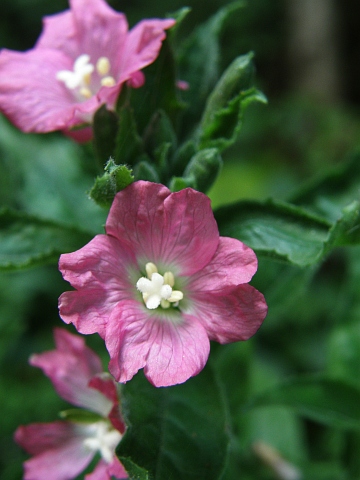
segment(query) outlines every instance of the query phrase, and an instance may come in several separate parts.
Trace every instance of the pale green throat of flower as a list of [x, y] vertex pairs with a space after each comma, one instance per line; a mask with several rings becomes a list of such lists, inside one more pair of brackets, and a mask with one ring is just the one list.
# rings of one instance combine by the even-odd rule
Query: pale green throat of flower
[[106, 463], [111, 463], [114, 457], [115, 449], [120, 441], [122, 437], [121, 433], [110, 426], [107, 422], [103, 421], [99, 421], [88, 426], [88, 437], [83, 441], [84, 446], [88, 451], [95, 452], [99, 452], [101, 456]]
[[[112, 87], [116, 84], [115, 78], [110, 75], [111, 67], [110, 60], [106, 57], [100, 57], [94, 66], [90, 61], [90, 56], [86, 54], [82, 54], [75, 60], [72, 71], [68, 70], [61, 70], [57, 72], [56, 79], [64, 83], [68, 89], [77, 91], [83, 99], [91, 98], [97, 91], [100, 86]], [[99, 75], [100, 83], [97, 89], [92, 88], [93, 73], [95, 72]]]
[[136, 284], [137, 289], [142, 293], [143, 299], [145, 304], [148, 309], [155, 309], [160, 306], [165, 309], [169, 308], [172, 306], [177, 307], [180, 300], [183, 300], [183, 293], [179, 290], [173, 290], [175, 283], [175, 279], [173, 273], [169, 271], [165, 272], [164, 275], [159, 274], [156, 265], [150, 261], [145, 267], [147, 277], [141, 277]]

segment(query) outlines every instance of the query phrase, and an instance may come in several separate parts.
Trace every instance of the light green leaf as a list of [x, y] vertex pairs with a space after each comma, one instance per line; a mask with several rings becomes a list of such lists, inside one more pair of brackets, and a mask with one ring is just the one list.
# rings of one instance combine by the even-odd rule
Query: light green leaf
[[221, 235], [236, 238], [253, 248], [257, 254], [270, 257], [279, 260], [283, 260], [301, 266], [306, 266], [316, 263], [322, 255], [325, 242], [327, 241], [331, 224], [321, 218], [313, 216], [303, 209], [285, 203], [275, 202], [271, 200], [265, 202], [247, 201], [241, 202], [228, 206], [222, 207], [215, 211], [215, 215]]

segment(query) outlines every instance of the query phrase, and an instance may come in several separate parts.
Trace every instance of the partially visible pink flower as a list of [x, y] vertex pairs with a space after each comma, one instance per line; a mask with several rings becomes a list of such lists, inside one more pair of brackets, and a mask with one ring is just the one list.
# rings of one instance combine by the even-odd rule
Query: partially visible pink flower
[[209, 339], [224, 343], [246, 340], [256, 332], [266, 315], [267, 308], [263, 295], [248, 284], [257, 269], [257, 260], [253, 251], [241, 242], [232, 238], [220, 237], [208, 197], [190, 188], [172, 193], [163, 185], [140, 181], [132, 184], [116, 195], [106, 223], [106, 235], [99, 235], [77, 252], [61, 255], [59, 267], [64, 277], [76, 290], [62, 294], [59, 303], [61, 317], [67, 323], [73, 323], [80, 333], [89, 334], [97, 332], [104, 339], [111, 358], [109, 368], [116, 380], [126, 383], [142, 367], [150, 382], [157, 386], [165, 386], [181, 383], [200, 372], [207, 361], [210, 346]]
[[15, 441], [34, 457], [24, 463], [24, 480], [71, 480], [81, 473], [91, 462], [96, 453], [100, 453], [100, 460], [93, 472], [84, 477], [88, 480], [110, 480], [112, 476], [118, 479], [128, 478], [126, 472], [114, 453], [116, 447], [120, 441], [125, 430], [125, 425], [120, 413], [116, 385], [113, 379], [102, 372], [101, 362], [98, 356], [85, 345], [83, 338], [73, 335], [62, 329], [55, 329], [54, 335], [57, 349], [31, 356], [30, 364], [40, 367], [51, 380], [58, 394], [70, 403], [95, 413], [94, 419], [81, 421], [67, 420], [50, 423], [40, 423], [21, 426], [15, 431]]
[[141, 70], [156, 59], [165, 36], [165, 30], [174, 25], [175, 21], [171, 19], [162, 20], [156, 19], [143, 20], [129, 31], [125, 15], [111, 9], [104, 0], [70, 0], [70, 10], [44, 18], [43, 31], [34, 48], [25, 52], [17, 52], [3, 49], [0, 54], [0, 110], [20, 129], [26, 132], [47, 132], [57, 130], [67, 131], [75, 126], [91, 123], [94, 112], [104, 103], [111, 110], [114, 106], [122, 86], [126, 81], [134, 88], [142, 86], [145, 79]]

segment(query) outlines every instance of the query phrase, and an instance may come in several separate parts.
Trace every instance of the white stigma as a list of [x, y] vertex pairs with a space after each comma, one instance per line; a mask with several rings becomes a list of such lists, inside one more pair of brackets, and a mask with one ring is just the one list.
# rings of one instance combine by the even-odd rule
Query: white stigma
[[137, 281], [136, 286], [138, 290], [142, 293], [143, 299], [147, 308], [152, 310], [157, 308], [161, 305], [162, 308], [169, 308], [172, 303], [176, 304], [183, 299], [183, 292], [176, 290], [172, 290], [175, 283], [174, 275], [170, 272], [165, 272], [164, 276], [158, 273], [156, 265], [151, 262], [146, 264], [145, 268], [148, 278], [142, 277]]
[[[97, 61], [95, 67], [90, 61], [90, 56], [86, 54], [82, 54], [74, 61], [73, 70], [61, 70], [57, 72], [56, 79], [64, 83], [67, 88], [78, 94], [84, 99], [90, 98], [103, 86], [110, 87], [115, 85], [116, 81], [113, 76], [109, 75], [111, 68], [110, 60], [106, 57], [100, 57]], [[97, 75], [96, 74], [95, 81], [93, 75], [95, 71]]]
[[111, 427], [108, 423], [104, 422], [98, 422], [89, 426], [89, 436], [83, 442], [85, 447], [90, 451], [99, 452], [101, 456], [106, 463], [111, 463], [114, 457], [115, 449], [123, 436], [120, 433], [120, 432]]

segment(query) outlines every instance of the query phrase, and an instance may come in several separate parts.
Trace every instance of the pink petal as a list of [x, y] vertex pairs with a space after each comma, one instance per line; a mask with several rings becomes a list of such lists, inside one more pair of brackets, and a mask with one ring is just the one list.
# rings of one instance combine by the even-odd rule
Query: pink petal
[[25, 474], [24, 475], [24, 480], [70, 480], [74, 478], [85, 469], [93, 457], [95, 453], [87, 451], [84, 447], [83, 442], [86, 437], [85, 432], [81, 426], [68, 422], [60, 422], [32, 424], [27, 426], [20, 426], [16, 431], [14, 437], [16, 442], [30, 454], [35, 456], [24, 463]]
[[104, 0], [70, 0], [71, 11], [74, 17], [76, 35], [80, 50], [79, 55], [83, 53], [89, 54], [94, 62], [100, 57], [106, 56], [109, 60], [116, 73], [118, 68], [118, 59], [122, 58], [124, 46], [128, 30], [128, 24], [125, 15], [110, 8]]
[[117, 302], [129, 298], [133, 298], [136, 287], [136, 278], [132, 283], [129, 277], [129, 267], [136, 263], [131, 251], [116, 239], [105, 235], [97, 235], [93, 240], [76, 252], [60, 255], [59, 268], [66, 280], [79, 291], [73, 291], [62, 294], [59, 300], [60, 316], [67, 323], [73, 323], [80, 333], [88, 334], [97, 332], [104, 338], [105, 332], [105, 326], [108, 318]]
[[119, 400], [119, 393], [115, 383], [113, 377], [107, 374], [104, 374], [95, 376], [91, 379], [88, 385], [92, 388], [97, 390], [108, 399], [112, 402], [112, 410], [108, 413], [108, 417], [112, 424], [122, 435], [125, 431], [126, 427], [120, 411]]
[[140, 268], [144, 269], [146, 262], [152, 262], [161, 267], [172, 270], [174, 274], [191, 275], [203, 268], [212, 258], [217, 248], [219, 239], [217, 225], [212, 212], [209, 198], [205, 195], [190, 188], [173, 193], [163, 185], [138, 180], [117, 194], [112, 205], [106, 224], [106, 231], [128, 245], [136, 254]]
[[252, 249], [236, 239], [225, 237], [220, 237], [219, 244], [214, 256], [208, 264], [203, 269], [192, 276], [187, 286], [188, 291], [198, 292], [209, 291], [215, 292], [224, 288], [249, 282], [257, 269], [257, 259], [255, 254]]
[[83, 338], [77, 335], [73, 335], [63, 329], [57, 328], [54, 332], [56, 346], [56, 350], [33, 355], [30, 359], [30, 364], [39, 367], [51, 380], [57, 393], [68, 402], [74, 405], [86, 408], [102, 415], [107, 416], [111, 410], [113, 402], [104, 395], [95, 389], [88, 386], [90, 379], [103, 371], [100, 359], [95, 352], [86, 346]]
[[226, 343], [245, 340], [249, 339], [258, 330], [267, 314], [267, 306], [263, 295], [253, 287], [247, 284], [243, 284], [233, 288], [229, 288], [215, 294], [208, 292], [195, 293], [191, 300], [193, 303], [189, 313], [199, 319], [209, 336], [210, 340], [214, 340], [220, 343]]
[[144, 368], [144, 372], [149, 381], [156, 387], [173, 385], [184, 382], [201, 371], [206, 363], [209, 353], [209, 341], [205, 330], [195, 317], [182, 318], [178, 312], [171, 312], [167, 315], [156, 312], [151, 314], [141, 306], [133, 302], [122, 302], [114, 311], [108, 326], [105, 340], [110, 356], [109, 370], [118, 382], [125, 382], [131, 379], [139, 369]]
[[58, 129], [63, 129], [74, 124], [74, 117], [76, 116], [72, 94], [61, 83], [56, 80], [56, 74], [59, 70], [72, 68], [71, 60], [59, 51], [42, 49], [40, 50], [32, 50], [23, 53], [6, 50], [2, 50], [0, 54], [0, 109], [17, 127], [26, 132], [46, 132]]
[[74, 60], [82, 53], [85, 53], [79, 51], [79, 47], [73, 15], [71, 11], [68, 10], [63, 12], [49, 16], [43, 18], [43, 30], [35, 46], [36, 49], [41, 48], [56, 50], [60, 50], [70, 58]]
[[99, 461], [93, 472], [85, 476], [85, 480], [111, 480], [112, 478], [121, 479], [127, 479], [128, 476], [124, 468], [118, 459], [115, 456], [113, 460], [110, 464], [107, 464], [102, 460]]
[[134, 27], [130, 31], [127, 37], [122, 60], [121, 79], [127, 80], [130, 76], [131, 73], [141, 69], [154, 62], [158, 55], [163, 41], [166, 36], [164, 30], [171, 28], [176, 22], [172, 19], [161, 20], [157, 19], [142, 20]]

